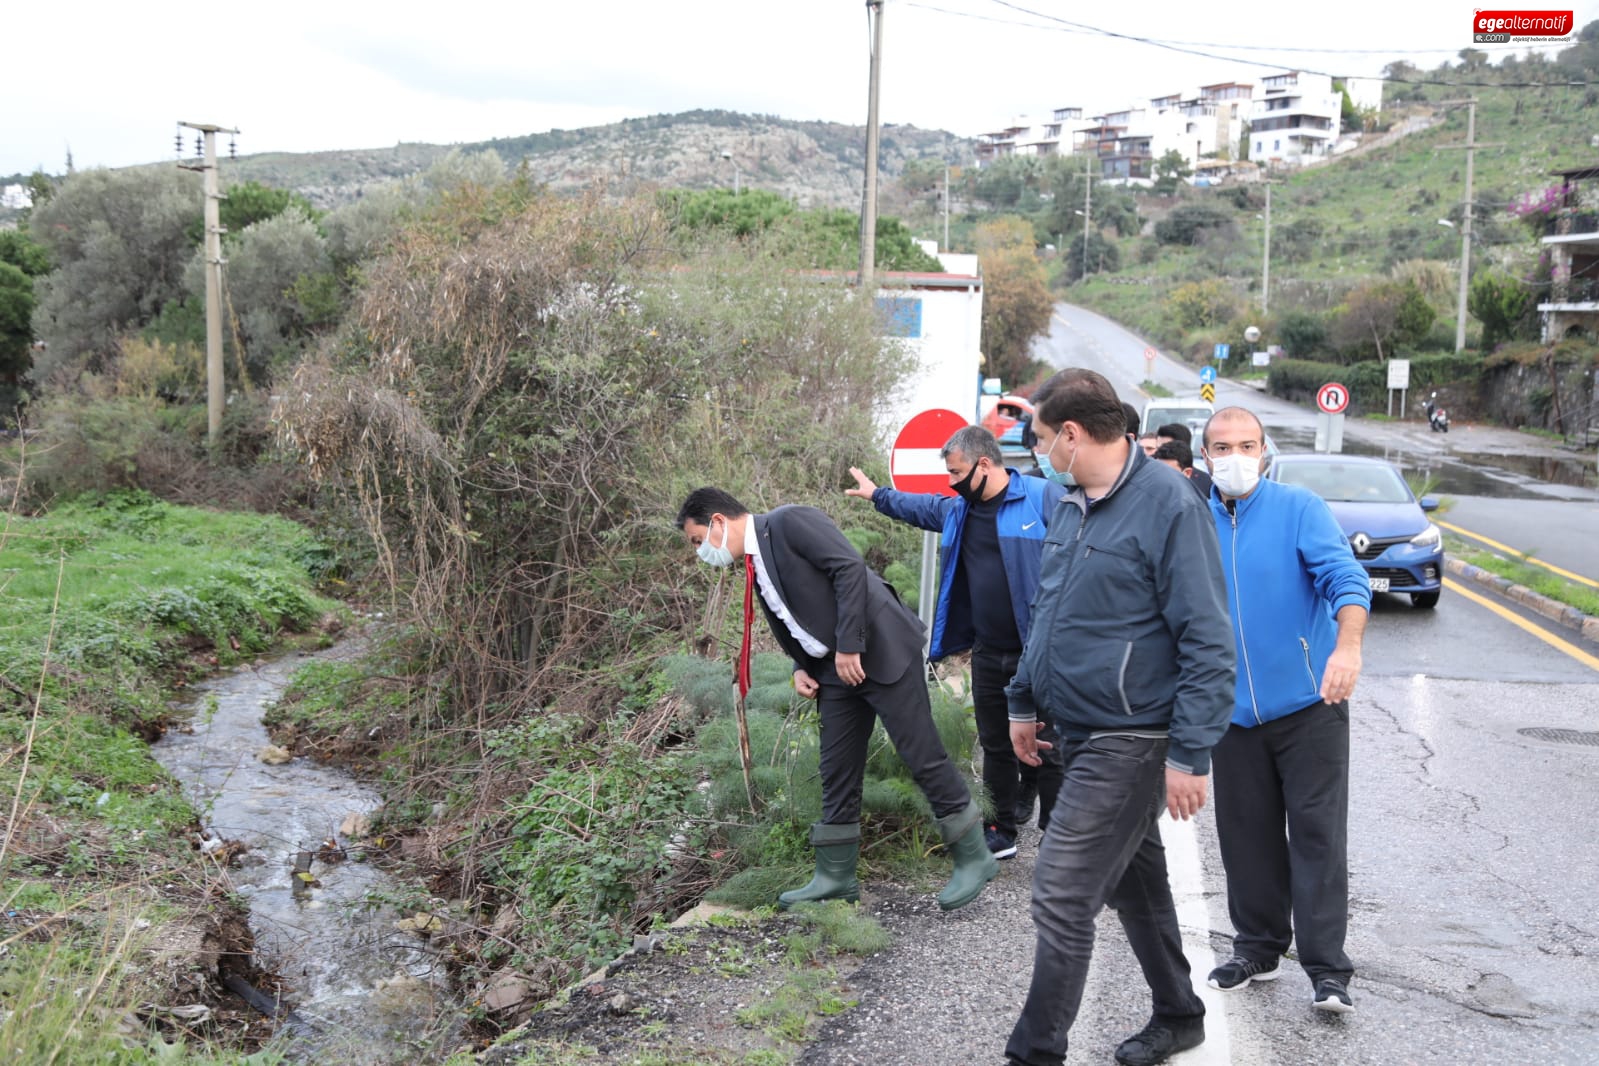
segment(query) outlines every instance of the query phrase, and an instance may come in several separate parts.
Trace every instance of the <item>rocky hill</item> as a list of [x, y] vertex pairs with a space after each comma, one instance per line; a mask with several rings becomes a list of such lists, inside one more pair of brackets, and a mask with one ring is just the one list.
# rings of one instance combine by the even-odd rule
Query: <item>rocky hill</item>
[[[420, 171], [452, 149], [469, 152], [493, 149], [512, 167], [525, 163], [535, 180], [569, 192], [601, 183], [620, 193], [643, 187], [701, 188], [732, 185], [736, 166], [741, 186], [767, 189], [798, 200], [802, 206], [857, 206], [864, 168], [865, 127], [718, 111], [696, 111], [626, 120], [612, 125], [549, 132], [460, 145], [400, 144], [390, 148], [304, 153], [273, 153], [243, 156], [226, 166], [229, 180], [254, 180], [299, 191], [320, 207], [330, 207], [357, 198], [366, 187]], [[907, 161], [926, 157], [960, 164], [973, 158], [973, 142], [950, 133], [889, 124], [881, 134], [880, 167], [885, 179], [898, 175]]]

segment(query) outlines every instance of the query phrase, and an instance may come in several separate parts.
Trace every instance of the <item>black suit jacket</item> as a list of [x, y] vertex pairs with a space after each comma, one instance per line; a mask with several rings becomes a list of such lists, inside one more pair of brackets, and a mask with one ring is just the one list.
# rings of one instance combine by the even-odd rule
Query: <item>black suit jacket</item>
[[[886, 684], [898, 680], [912, 663], [922, 659], [925, 628], [887, 583], [871, 569], [835, 524], [820, 509], [804, 506], [784, 506], [753, 518], [761, 556], [784, 604], [802, 628], [838, 653], [860, 653], [867, 677]], [[795, 669], [804, 669], [815, 678], [830, 665], [832, 656], [821, 659], [809, 655], [759, 596], [774, 637], [794, 661]]]

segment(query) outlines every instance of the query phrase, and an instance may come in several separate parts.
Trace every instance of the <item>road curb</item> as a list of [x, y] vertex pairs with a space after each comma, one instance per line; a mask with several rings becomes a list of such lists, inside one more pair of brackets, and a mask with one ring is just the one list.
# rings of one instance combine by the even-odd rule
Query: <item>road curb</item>
[[1488, 588], [1513, 601], [1549, 619], [1581, 633], [1583, 639], [1599, 643], [1599, 618], [1587, 615], [1576, 608], [1544, 596], [1492, 572], [1452, 557], [1445, 557], [1444, 566], [1448, 573]]

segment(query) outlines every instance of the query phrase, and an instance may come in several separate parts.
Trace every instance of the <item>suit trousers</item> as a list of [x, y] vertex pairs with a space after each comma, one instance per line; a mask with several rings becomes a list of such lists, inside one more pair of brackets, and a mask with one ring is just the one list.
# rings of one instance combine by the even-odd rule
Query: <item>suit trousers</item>
[[1214, 810], [1227, 887], [1229, 912], [1235, 931], [1234, 953], [1261, 963], [1276, 960], [1296, 940], [1299, 961], [1312, 982], [1328, 976], [1348, 983], [1354, 968], [1344, 949], [1348, 920], [1347, 821], [1349, 785], [1349, 705], [1318, 703], [1255, 727], [1230, 726], [1213, 750]]
[[932, 717], [923, 661], [917, 659], [896, 680], [886, 683], [869, 678], [857, 686], [846, 685], [837, 675], [830, 658], [818, 681], [818, 710], [820, 722], [820, 770], [823, 794], [823, 824], [859, 823], [863, 782], [869, 744], [875, 721], [881, 719], [888, 737], [938, 818], [958, 813], [971, 801], [970, 793], [943, 746]]

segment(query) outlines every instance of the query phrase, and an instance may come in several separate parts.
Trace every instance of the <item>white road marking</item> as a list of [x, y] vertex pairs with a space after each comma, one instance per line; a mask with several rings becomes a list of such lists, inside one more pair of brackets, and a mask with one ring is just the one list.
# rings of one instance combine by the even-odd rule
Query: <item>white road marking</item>
[[1206, 1041], [1198, 1047], [1174, 1057], [1171, 1061], [1186, 1066], [1227, 1066], [1233, 1061], [1225, 999], [1226, 993], [1210, 988], [1206, 982], [1209, 972], [1218, 963], [1208, 938], [1211, 924], [1194, 821], [1177, 821], [1164, 814], [1159, 825], [1165, 849], [1170, 883], [1183, 936], [1184, 951], [1192, 969], [1193, 984], [1206, 1007], [1205, 1027]]

